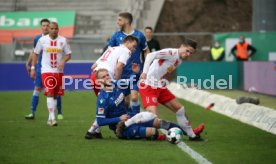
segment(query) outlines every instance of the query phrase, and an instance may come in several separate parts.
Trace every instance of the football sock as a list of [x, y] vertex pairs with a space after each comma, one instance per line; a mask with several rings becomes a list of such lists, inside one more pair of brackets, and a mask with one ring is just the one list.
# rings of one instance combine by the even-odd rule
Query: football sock
[[58, 114], [62, 114], [62, 110], [61, 109], [62, 105], [61, 96], [58, 96], [57, 99], [57, 110]]
[[55, 116], [54, 111], [55, 113], [56, 100], [52, 97], [47, 97], [47, 105], [49, 113], [49, 120], [55, 120]]
[[100, 128], [98, 124], [96, 118], [95, 120], [92, 124], [89, 130], [88, 131], [88, 132], [93, 133], [100, 133], [100, 131], [101, 133]]
[[126, 121], [125, 122], [125, 126], [128, 127], [131, 125], [135, 124], [136, 123], [143, 123], [153, 120], [157, 117], [155, 114], [148, 112], [141, 112], [137, 114]]
[[32, 113], [34, 116], [37, 108], [38, 102], [39, 104], [39, 99], [40, 91], [36, 90], [34, 90], [32, 98], [32, 104], [31, 107]]
[[193, 138], [194, 137], [196, 136], [193, 131], [192, 127], [191, 127], [187, 118], [185, 114], [185, 111], [183, 105], [176, 113], [176, 118], [179, 125], [187, 134], [188, 136]]
[[139, 101], [135, 102], [133, 100], [131, 104], [132, 110], [132, 114], [134, 115], [140, 112], [140, 102]]

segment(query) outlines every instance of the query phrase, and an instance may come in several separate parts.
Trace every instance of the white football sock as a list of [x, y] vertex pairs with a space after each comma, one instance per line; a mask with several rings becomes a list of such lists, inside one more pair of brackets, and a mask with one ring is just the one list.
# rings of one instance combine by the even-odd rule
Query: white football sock
[[95, 120], [92, 124], [89, 130], [88, 131], [88, 132], [93, 133], [100, 133], [101, 131], [101, 130], [97, 122], [97, 119], [95, 119]]
[[55, 120], [55, 112], [54, 114], [55, 110], [55, 103], [56, 105], [54, 98], [52, 97], [47, 97], [47, 105], [49, 113], [49, 120]]
[[156, 118], [157, 116], [155, 114], [148, 112], [141, 112], [137, 114], [129, 119], [125, 122], [125, 126], [128, 127], [131, 125], [135, 124], [136, 123], [143, 123], [151, 120]]
[[176, 118], [179, 125], [187, 134], [188, 136], [193, 138], [194, 137], [196, 136], [193, 131], [192, 127], [189, 124], [189, 122], [185, 114], [185, 111], [183, 105], [176, 113]]

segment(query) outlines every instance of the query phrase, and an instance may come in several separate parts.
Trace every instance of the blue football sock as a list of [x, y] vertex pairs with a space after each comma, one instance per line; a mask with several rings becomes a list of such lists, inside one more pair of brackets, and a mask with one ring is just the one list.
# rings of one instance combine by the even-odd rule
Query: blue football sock
[[134, 115], [138, 113], [140, 113], [140, 105], [139, 101], [137, 102], [132, 102], [132, 112]]
[[39, 96], [33, 95], [32, 98], [32, 106], [31, 107], [32, 113], [34, 116], [37, 108], [37, 106], [39, 102]]
[[36, 90], [34, 90], [33, 93], [31, 105], [31, 111], [34, 116], [37, 108], [38, 102], [39, 104], [39, 99], [40, 91]]
[[61, 96], [58, 96], [57, 99], [57, 108], [58, 114], [62, 114], [62, 108], [61, 110], [62, 105]]

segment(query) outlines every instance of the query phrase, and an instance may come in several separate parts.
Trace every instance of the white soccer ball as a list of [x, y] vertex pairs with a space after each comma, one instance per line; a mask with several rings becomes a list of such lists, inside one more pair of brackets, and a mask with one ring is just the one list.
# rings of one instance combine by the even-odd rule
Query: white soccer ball
[[174, 128], [172, 128], [168, 130], [167, 137], [166, 137], [169, 142], [173, 144], [179, 144], [177, 143], [181, 142], [183, 135], [183, 134], [182, 130], [176, 127]]

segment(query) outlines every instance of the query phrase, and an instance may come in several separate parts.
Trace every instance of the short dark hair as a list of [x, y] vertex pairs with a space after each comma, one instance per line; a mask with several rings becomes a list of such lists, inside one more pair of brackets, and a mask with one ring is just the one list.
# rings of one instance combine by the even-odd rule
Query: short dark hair
[[124, 18], [128, 20], [130, 25], [131, 23], [132, 25], [133, 18], [132, 14], [128, 12], [123, 12], [119, 14], [119, 16]]
[[49, 19], [45, 18], [40, 21], [40, 25], [42, 25], [43, 22], [47, 22], [50, 23]]
[[191, 39], [187, 39], [189, 38], [185, 39], [183, 43], [181, 44], [188, 46], [190, 46], [195, 49], [197, 48], [197, 42]]
[[143, 29], [147, 30], [146, 29], [152, 30], [150, 31], [153, 31], [152, 27], [148, 26], [147, 26]]
[[131, 41], [136, 41], [137, 45], [139, 42], [138, 38], [136, 38], [136, 37], [132, 35], [129, 35], [125, 37], [123, 41], [123, 43], [127, 42], [128, 41], [133, 42]]

